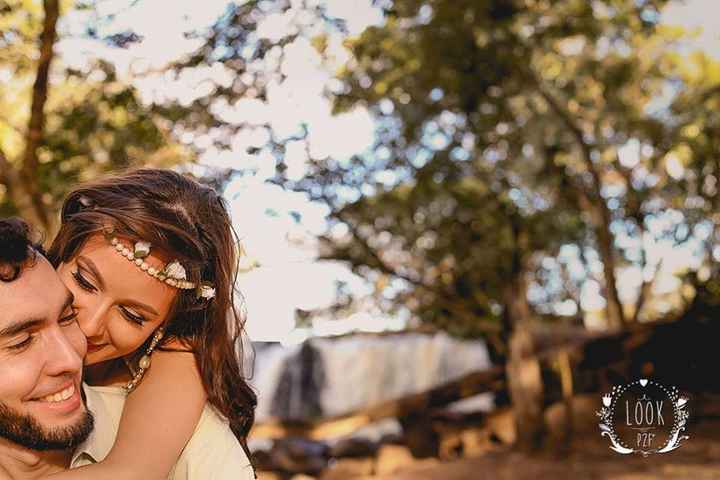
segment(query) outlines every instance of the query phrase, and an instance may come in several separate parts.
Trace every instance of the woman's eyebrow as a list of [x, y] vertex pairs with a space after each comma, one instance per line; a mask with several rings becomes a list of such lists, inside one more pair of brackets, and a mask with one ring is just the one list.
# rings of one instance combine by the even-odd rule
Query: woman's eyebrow
[[95, 264], [88, 257], [80, 256], [77, 261], [82, 261], [84, 267], [86, 267], [91, 272], [98, 282], [101, 289], [105, 289], [105, 286], [103, 278]]
[[152, 314], [156, 316], [160, 314], [154, 309], [150, 306], [146, 304], [139, 302], [130, 300], [128, 301], [123, 302], [124, 305], [135, 308], [144, 310], [147, 312]]

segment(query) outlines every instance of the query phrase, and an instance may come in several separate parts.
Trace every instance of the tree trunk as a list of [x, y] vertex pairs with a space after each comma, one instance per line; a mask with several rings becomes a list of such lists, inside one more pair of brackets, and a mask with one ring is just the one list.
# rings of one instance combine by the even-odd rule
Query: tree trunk
[[596, 207], [601, 210], [598, 223], [595, 228], [599, 252], [603, 266], [606, 295], [606, 312], [608, 325], [612, 327], [621, 327], [626, 323], [624, 314], [617, 287], [615, 269], [616, 263], [613, 242], [613, 236], [610, 230], [610, 215], [608, 210], [602, 198], [598, 198], [598, 202], [603, 202], [603, 204]]
[[512, 229], [515, 245], [512, 260], [512, 278], [504, 292], [505, 313], [504, 324], [511, 329], [506, 367], [508, 390], [512, 404], [517, 432], [517, 448], [522, 451], [533, 451], [540, 447], [544, 433], [543, 404], [543, 385], [539, 360], [536, 356], [531, 328], [532, 315], [527, 299], [527, 286], [523, 256], [525, 251], [526, 235], [521, 229], [519, 221], [511, 216]]
[[570, 355], [567, 350], [563, 350], [557, 355], [558, 369], [560, 376], [564, 408], [565, 419], [560, 448], [562, 452], [567, 452], [570, 448], [572, 439], [574, 422], [573, 399], [574, 391], [572, 369]]
[[543, 395], [544, 391], [539, 361], [535, 355], [532, 334], [527, 321], [516, 324], [510, 339], [509, 350], [509, 359], [506, 366], [508, 389], [512, 402], [517, 434], [517, 449], [528, 452], [536, 450], [540, 447], [544, 433], [543, 408]]
[[17, 189], [17, 196], [27, 195], [33, 211], [31, 215], [23, 200], [18, 207], [25, 219], [31, 222], [38, 228], [44, 228], [49, 234], [52, 229], [50, 217], [37, 182], [39, 160], [37, 152], [43, 141], [45, 121], [45, 106], [47, 102], [50, 70], [54, 55], [53, 49], [57, 36], [56, 27], [60, 12], [59, 0], [43, 0], [45, 16], [43, 23], [43, 30], [40, 37], [40, 52], [35, 80], [33, 85], [31, 110], [26, 137], [26, 142], [22, 165], [17, 180], [18, 184], [13, 185], [13, 190]]

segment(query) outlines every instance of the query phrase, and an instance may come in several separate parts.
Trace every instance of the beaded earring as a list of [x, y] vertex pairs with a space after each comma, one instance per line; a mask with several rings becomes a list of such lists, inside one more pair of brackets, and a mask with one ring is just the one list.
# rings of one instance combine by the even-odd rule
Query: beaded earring
[[136, 372], [130, 371], [134, 374], [132, 380], [124, 387], [127, 393], [132, 392], [137, 386], [144, 375], [146, 370], [150, 367], [151, 361], [151, 355], [157, 345], [163, 337], [164, 333], [164, 329], [160, 328], [155, 332], [152, 340], [145, 353], [138, 362], [138, 369]]

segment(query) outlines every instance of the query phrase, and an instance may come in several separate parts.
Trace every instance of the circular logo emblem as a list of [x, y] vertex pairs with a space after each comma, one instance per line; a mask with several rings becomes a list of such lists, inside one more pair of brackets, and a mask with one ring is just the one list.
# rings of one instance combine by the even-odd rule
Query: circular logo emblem
[[659, 453], [666, 453], [679, 447], [682, 441], [688, 439], [688, 435], [682, 435], [689, 415], [687, 410], [688, 402], [687, 397], [679, 395], [677, 388], [665, 386], [648, 379], [641, 379], [628, 384], [613, 387], [612, 392], [602, 396], [603, 407], [597, 414], [600, 418], [599, 428], [602, 436], [607, 436], [611, 443], [610, 448], [618, 453], [625, 454], [639, 453], [644, 456]]

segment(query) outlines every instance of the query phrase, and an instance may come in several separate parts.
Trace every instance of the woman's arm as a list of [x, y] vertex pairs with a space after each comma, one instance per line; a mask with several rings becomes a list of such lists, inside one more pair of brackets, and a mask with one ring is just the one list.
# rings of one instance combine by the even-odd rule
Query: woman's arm
[[186, 352], [170, 352], [157, 350], [153, 353], [151, 366], [138, 386], [126, 399], [115, 444], [105, 460], [100, 463], [64, 472], [49, 477], [53, 480], [95, 480], [99, 478], [108, 478], [124, 480], [147, 479], [166, 479], [196, 427], [206, 402], [206, 395], [194, 356]]

